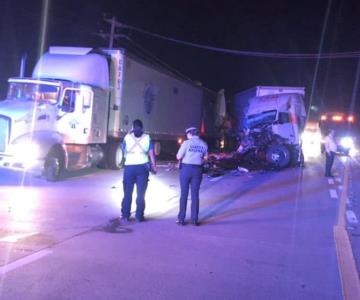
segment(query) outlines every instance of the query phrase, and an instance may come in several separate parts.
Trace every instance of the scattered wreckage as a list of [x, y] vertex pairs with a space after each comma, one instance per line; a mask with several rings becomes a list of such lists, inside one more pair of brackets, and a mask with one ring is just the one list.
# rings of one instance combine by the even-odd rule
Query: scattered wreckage
[[289, 147], [287, 139], [284, 138], [272, 132], [270, 124], [259, 127], [256, 127], [242, 132], [236, 136], [239, 146], [236, 151], [227, 153], [210, 154], [207, 162], [205, 166], [205, 171], [211, 176], [223, 173], [227, 170], [237, 170], [241, 172], [244, 172], [256, 170], [280, 170], [289, 166], [296, 166], [300, 165], [301, 159], [298, 158], [299, 153], [293, 151], [292, 147]]

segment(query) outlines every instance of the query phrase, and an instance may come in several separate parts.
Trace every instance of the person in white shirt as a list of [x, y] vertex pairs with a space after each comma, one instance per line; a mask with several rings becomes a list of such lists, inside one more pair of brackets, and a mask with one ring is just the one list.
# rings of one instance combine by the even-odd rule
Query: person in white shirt
[[335, 156], [337, 150], [337, 146], [334, 138], [335, 136], [335, 130], [333, 129], [329, 129], [328, 134], [325, 138], [325, 152], [326, 156], [325, 163], [325, 176], [328, 177], [334, 177], [331, 172]]
[[178, 151], [176, 156], [180, 163], [180, 186], [181, 190], [179, 210], [177, 224], [180, 225], [185, 225], [185, 219], [189, 187], [191, 191], [191, 221], [193, 225], [198, 226], [199, 224], [198, 218], [199, 210], [199, 191], [202, 179], [202, 167], [203, 161], [207, 156], [208, 146], [199, 136], [199, 130], [195, 127], [188, 127], [186, 131], [187, 140], [183, 142]]

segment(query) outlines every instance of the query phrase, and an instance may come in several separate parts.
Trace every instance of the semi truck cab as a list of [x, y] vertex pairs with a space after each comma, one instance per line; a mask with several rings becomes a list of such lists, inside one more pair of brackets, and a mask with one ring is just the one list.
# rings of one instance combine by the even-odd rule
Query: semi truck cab
[[[104, 155], [101, 146], [107, 142], [107, 126], [109, 99], [108, 73], [103, 74], [99, 77], [92, 75], [87, 84], [87, 80], [79, 81], [70, 79], [77, 77], [78, 68], [70, 68], [68, 62], [72, 60], [78, 65], [78, 58], [82, 59], [82, 72], [88, 77], [85, 72], [99, 67], [100, 62], [107, 68], [107, 62], [105, 58], [99, 55], [78, 57], [69, 55], [63, 56], [59, 55], [45, 54], [36, 65], [31, 78], [9, 78], [8, 83], [8, 90], [6, 99], [0, 102], [0, 167], [22, 170], [26, 170], [39, 174], [44, 174], [48, 180], [56, 180], [63, 170], [74, 170], [84, 168], [101, 161]], [[61, 60], [65, 60], [68, 64], [61, 64]], [[97, 78], [101, 80], [96, 82]]]

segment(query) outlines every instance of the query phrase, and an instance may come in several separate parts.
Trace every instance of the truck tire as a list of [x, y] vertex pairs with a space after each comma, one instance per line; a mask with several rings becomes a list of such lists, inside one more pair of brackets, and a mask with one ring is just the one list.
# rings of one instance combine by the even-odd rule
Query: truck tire
[[291, 146], [290, 149], [290, 156], [291, 154], [290, 165], [293, 167], [302, 166], [304, 163], [304, 158], [303, 153], [301, 148], [299, 149], [296, 148]]
[[107, 167], [110, 169], [114, 170], [118, 170], [122, 168], [124, 161], [124, 157], [123, 150], [122, 150], [120, 142], [114, 142], [109, 144], [107, 148], [106, 157]]
[[274, 167], [280, 169], [287, 167], [289, 165], [291, 157], [290, 156], [290, 152], [288, 148], [286, 146], [277, 144], [276, 145], [272, 145], [267, 149], [266, 154], [266, 160], [268, 164], [272, 167]]
[[102, 169], [106, 169], [108, 168], [107, 163], [107, 156], [108, 148], [108, 144], [105, 144], [101, 145], [101, 146], [103, 154], [103, 158], [101, 160], [97, 165], [98, 168]]
[[44, 175], [47, 181], [49, 181], [53, 182], [59, 180], [64, 169], [64, 155], [62, 151], [60, 150], [55, 148], [50, 151], [45, 160], [44, 169]]

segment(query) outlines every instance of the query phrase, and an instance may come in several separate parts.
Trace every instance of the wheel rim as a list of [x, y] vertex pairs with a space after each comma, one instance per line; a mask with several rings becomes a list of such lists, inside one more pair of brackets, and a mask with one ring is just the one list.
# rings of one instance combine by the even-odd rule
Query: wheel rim
[[281, 159], [282, 157], [283, 156], [281, 152], [275, 152], [271, 154], [271, 158], [274, 163], [278, 163]]

